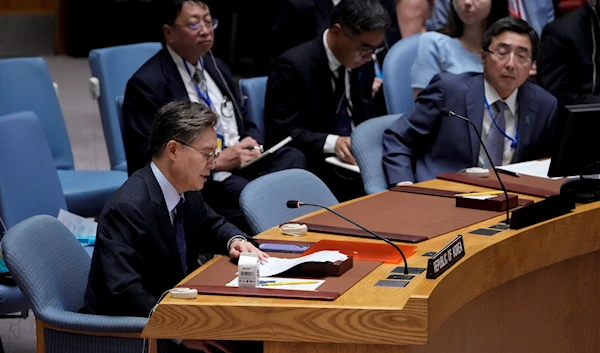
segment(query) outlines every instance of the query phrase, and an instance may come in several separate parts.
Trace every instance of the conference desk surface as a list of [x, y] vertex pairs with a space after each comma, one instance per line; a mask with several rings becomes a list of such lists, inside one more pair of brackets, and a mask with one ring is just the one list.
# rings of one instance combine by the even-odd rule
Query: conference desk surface
[[[150, 319], [142, 335], [150, 338], [173, 338], [265, 341], [264, 352], [509, 352], [600, 352], [600, 236], [600, 203], [580, 205], [571, 213], [521, 230], [504, 230], [492, 236], [469, 234], [472, 230], [489, 227], [503, 220], [501, 216], [416, 244], [416, 253], [408, 259], [408, 266], [426, 268], [428, 258], [423, 253], [438, 251], [459, 234], [463, 234], [466, 256], [436, 280], [425, 279], [425, 272], [417, 276], [404, 288], [376, 287], [374, 283], [386, 278], [397, 265], [384, 263], [334, 301], [325, 301], [201, 295], [194, 300], [163, 299]], [[418, 186], [463, 192], [482, 191], [487, 189], [433, 179]], [[317, 241], [321, 239], [348, 239], [340, 236], [309, 232], [301, 241]], [[258, 238], [291, 240], [274, 228], [260, 234]], [[352, 238], [353, 241], [377, 242], [371, 239]], [[210, 263], [196, 270], [202, 272]]]

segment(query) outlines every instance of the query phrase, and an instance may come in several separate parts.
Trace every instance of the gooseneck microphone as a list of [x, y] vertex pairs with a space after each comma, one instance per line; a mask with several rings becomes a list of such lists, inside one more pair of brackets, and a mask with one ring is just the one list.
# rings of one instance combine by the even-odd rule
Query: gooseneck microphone
[[463, 116], [462, 116], [447, 108], [442, 108], [441, 112], [445, 115], [451, 117], [455, 117], [464, 121], [470, 124], [478, 137], [479, 140], [482, 147], [498, 180], [502, 190], [505, 196], [507, 205], [506, 210], [506, 219], [505, 223], [510, 226], [510, 217], [509, 200], [507, 191], [502, 181], [494, 164], [484, 143], [482, 138], [475, 125], [471, 120]]
[[320, 205], [315, 204], [303, 203], [299, 201], [295, 200], [288, 200], [286, 204], [287, 208], [298, 208], [302, 206], [311, 206], [321, 208], [326, 210], [341, 218], [350, 223], [356, 226], [370, 234], [394, 247], [400, 254], [404, 262], [404, 274], [408, 276], [408, 271], [407, 260], [402, 250], [395, 244], [389, 240], [362, 226], [340, 214], [336, 212], [328, 207]]

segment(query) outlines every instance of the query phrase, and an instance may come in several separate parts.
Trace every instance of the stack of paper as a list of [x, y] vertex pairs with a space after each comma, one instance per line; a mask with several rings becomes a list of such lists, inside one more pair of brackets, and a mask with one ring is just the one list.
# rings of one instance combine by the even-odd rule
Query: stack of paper
[[72, 232], [82, 245], [94, 245], [96, 237], [98, 223], [92, 220], [87, 219], [62, 209], [60, 209], [58, 214], [57, 219], [62, 223]]
[[260, 267], [260, 275], [264, 277], [273, 276], [286, 271], [302, 263], [315, 262], [332, 262], [343, 261], [347, 259], [347, 256], [337, 251], [324, 250], [308, 255], [296, 258], [289, 259], [285, 258], [269, 257]]

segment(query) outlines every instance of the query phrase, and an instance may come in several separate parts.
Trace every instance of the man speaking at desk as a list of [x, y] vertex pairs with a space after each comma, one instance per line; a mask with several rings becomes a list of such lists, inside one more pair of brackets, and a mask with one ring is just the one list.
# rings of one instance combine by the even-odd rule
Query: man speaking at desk
[[[84, 310], [94, 314], [147, 317], [163, 293], [172, 288], [186, 276], [198, 267], [197, 259], [200, 252], [229, 254], [231, 258], [237, 258], [241, 252], [256, 252], [262, 260], [268, 256], [247, 241], [238, 228], [229, 223], [204, 203], [200, 192], [216, 162], [217, 137], [213, 127], [218, 118], [211, 110], [196, 102], [171, 102], [158, 111], [152, 123], [150, 138], [152, 161], [143, 168], [133, 174], [106, 205], [99, 219], [96, 244], [91, 266]], [[220, 347], [221, 342], [211, 342], [183, 340], [182, 346], [213, 352], [205, 348], [207, 344]]]
[[483, 73], [466, 73], [457, 75], [446, 73], [436, 75], [429, 84], [418, 96], [411, 112], [395, 121], [385, 132], [383, 140], [383, 165], [389, 185], [430, 180], [443, 173], [455, 173], [469, 167], [478, 166], [488, 168], [490, 164], [471, 125], [457, 118], [445, 116], [442, 112], [444, 107], [471, 120], [478, 129], [495, 165], [501, 165], [550, 157], [557, 117], [557, 99], [544, 90], [526, 80], [538, 53], [538, 35], [525, 21], [513, 18], [505, 18], [496, 22], [485, 32], [482, 47]]

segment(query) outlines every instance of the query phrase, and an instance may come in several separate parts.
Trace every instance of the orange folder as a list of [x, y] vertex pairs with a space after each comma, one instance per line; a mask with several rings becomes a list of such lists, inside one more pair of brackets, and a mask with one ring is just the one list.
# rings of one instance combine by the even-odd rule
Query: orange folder
[[[302, 256], [324, 250], [337, 250], [348, 256], [353, 256], [353, 259], [367, 261], [377, 261], [392, 264], [398, 264], [403, 262], [402, 257], [396, 249], [387, 243], [372, 243], [345, 241], [321, 240], [304, 252]], [[396, 244], [403, 252], [408, 259], [415, 252], [416, 246], [400, 245]]]

